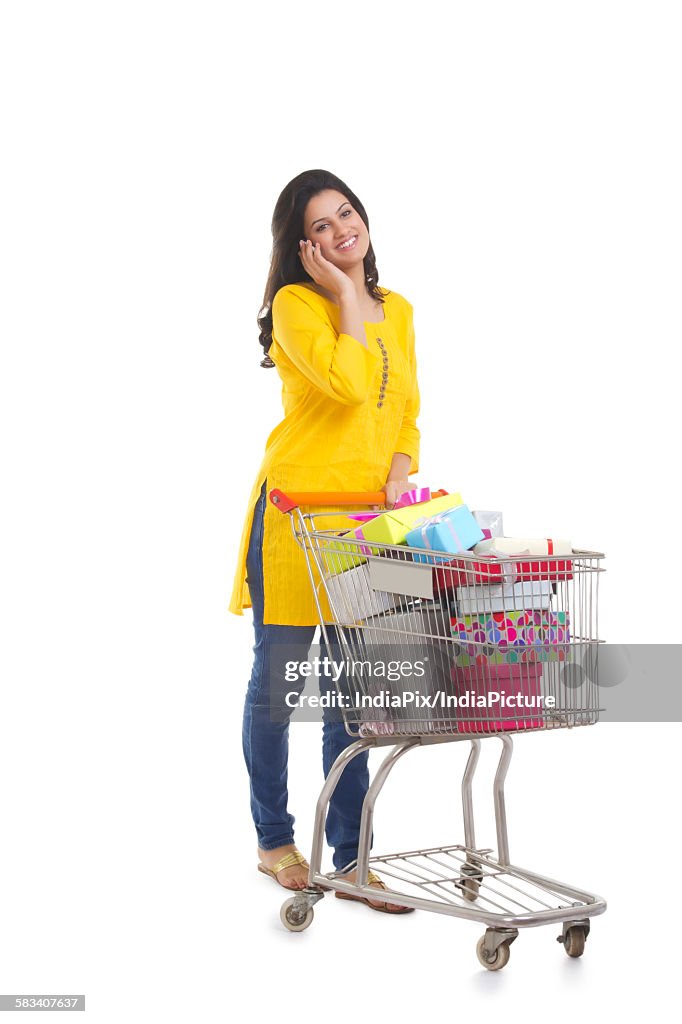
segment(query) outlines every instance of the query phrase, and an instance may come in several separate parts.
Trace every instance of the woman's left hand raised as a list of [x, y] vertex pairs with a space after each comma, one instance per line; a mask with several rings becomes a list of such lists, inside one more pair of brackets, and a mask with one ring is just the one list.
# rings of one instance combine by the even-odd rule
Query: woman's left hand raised
[[319, 242], [314, 245], [310, 240], [300, 240], [299, 245], [299, 254], [304, 268], [314, 281], [331, 292], [339, 299], [346, 289], [353, 289], [352, 279], [343, 271], [322, 255], [321, 246]]

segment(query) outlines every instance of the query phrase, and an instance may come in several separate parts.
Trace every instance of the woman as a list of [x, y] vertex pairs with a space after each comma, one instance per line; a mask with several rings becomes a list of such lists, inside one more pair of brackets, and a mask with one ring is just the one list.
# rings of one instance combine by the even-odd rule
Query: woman
[[[283, 677], [288, 644], [300, 644], [304, 652], [312, 642], [318, 617], [304, 554], [293, 537], [289, 520], [266, 499], [270, 489], [331, 491], [384, 490], [388, 508], [409, 488], [408, 475], [418, 470], [419, 434], [415, 421], [419, 410], [412, 307], [401, 295], [380, 288], [367, 215], [361, 202], [338, 177], [322, 169], [302, 172], [287, 185], [277, 201], [272, 221], [273, 249], [259, 324], [265, 356], [261, 366], [275, 366], [283, 382], [284, 418], [269, 436], [264, 458], [249, 500], [230, 609], [237, 614], [252, 606], [255, 632], [254, 663], [244, 708], [243, 747], [251, 785], [251, 807], [258, 838], [259, 868], [290, 890], [307, 885], [307, 863], [294, 844], [293, 817], [287, 810], [288, 718], [272, 714], [274, 705], [281, 709], [283, 695], [274, 693]], [[349, 762], [330, 803], [326, 833], [338, 872], [356, 858], [361, 808], [368, 782], [367, 752]], [[323, 727], [323, 765], [325, 776], [339, 753], [352, 741], [341, 722], [325, 719]], [[375, 900], [359, 900], [377, 911], [404, 912], [405, 908]], [[372, 873], [370, 883], [380, 889], [386, 886]], [[339, 522], [331, 520], [323, 528], [335, 528]], [[356, 880], [353, 870], [344, 877]]]

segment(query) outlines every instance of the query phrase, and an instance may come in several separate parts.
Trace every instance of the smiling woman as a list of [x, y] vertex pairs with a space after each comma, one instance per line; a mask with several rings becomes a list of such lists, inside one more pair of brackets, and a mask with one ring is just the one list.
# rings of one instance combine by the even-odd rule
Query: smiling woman
[[[266, 356], [261, 365], [275, 366], [281, 379], [284, 417], [267, 439], [265, 455], [249, 498], [229, 610], [238, 614], [252, 606], [255, 632], [254, 662], [244, 707], [243, 748], [251, 785], [251, 807], [259, 843], [259, 868], [288, 888], [303, 888], [307, 877], [305, 861], [293, 844], [293, 817], [287, 809], [288, 718], [293, 708], [285, 704], [285, 662], [293, 644], [309, 649], [319, 619], [305, 557], [291, 533], [289, 520], [267, 501], [267, 490], [384, 491], [388, 508], [409, 488], [408, 475], [418, 469], [419, 433], [416, 423], [419, 408], [412, 305], [400, 294], [381, 288], [365, 208], [343, 181], [325, 170], [306, 171], [287, 185], [277, 201], [272, 222], [273, 244], [271, 265], [258, 323]], [[333, 795], [325, 829], [338, 871], [356, 859], [362, 803], [368, 784], [367, 753], [351, 760]], [[325, 774], [350, 740], [342, 721], [325, 716], [323, 731], [323, 759]], [[339, 514], [325, 523], [325, 528], [340, 529], [356, 525]], [[369, 900], [373, 909], [403, 912], [404, 908]], [[332, 651], [322, 655], [335, 654], [336, 633], [328, 626]], [[325, 621], [331, 617], [321, 594]]]
[[[369, 320], [381, 320], [380, 309], [386, 293], [379, 288], [375, 254], [369, 235], [369, 221], [364, 207], [357, 196], [336, 176], [326, 171], [307, 171], [291, 181], [279, 198], [272, 219], [273, 251], [259, 318], [260, 342], [266, 354], [260, 365], [269, 368], [275, 366], [268, 354], [272, 343], [272, 306], [275, 294], [283, 285], [307, 281], [316, 292], [337, 303], [336, 288], [353, 284], [364, 313], [370, 311]], [[313, 266], [316, 250], [318, 255], [331, 264], [331, 268], [324, 268], [320, 260]], [[339, 248], [353, 235], [358, 241], [350, 248]], [[342, 278], [332, 273], [336, 267], [346, 276]]]
[[[350, 224], [346, 227], [351, 227], [350, 233], [345, 234], [343, 241], [339, 243], [334, 242], [334, 250], [338, 252], [344, 252], [356, 248], [360, 237], [360, 233], [354, 233]], [[348, 201], [344, 201], [336, 212], [336, 216], [342, 221], [351, 219], [354, 212], [352, 207]], [[323, 217], [312, 221], [311, 226], [311, 231], [318, 236], [331, 226]], [[331, 255], [331, 249], [322, 245], [321, 253], [329, 258]], [[314, 211], [315, 207], [315, 200], [313, 199], [309, 205]], [[368, 239], [369, 234], [366, 231]]]

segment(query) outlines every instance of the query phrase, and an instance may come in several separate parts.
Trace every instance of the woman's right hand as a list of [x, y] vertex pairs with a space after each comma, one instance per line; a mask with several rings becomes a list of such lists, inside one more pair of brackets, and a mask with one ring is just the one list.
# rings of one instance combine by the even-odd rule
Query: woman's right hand
[[344, 291], [350, 288], [354, 293], [354, 286], [348, 275], [323, 256], [319, 242], [313, 245], [310, 240], [301, 241], [299, 243], [299, 254], [304, 268], [315, 282], [332, 293], [339, 298]]

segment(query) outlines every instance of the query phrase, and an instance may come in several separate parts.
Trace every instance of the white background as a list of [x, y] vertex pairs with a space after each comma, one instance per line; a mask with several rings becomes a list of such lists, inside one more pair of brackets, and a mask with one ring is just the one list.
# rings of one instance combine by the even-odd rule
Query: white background
[[[506, 533], [562, 536], [608, 553], [599, 624], [606, 640], [634, 642], [679, 640], [673, 563], [677, 551], [681, 204], [679, 5], [661, 2], [361, 3], [230, 6], [226, 3], [2, 2], [0, 20], [2, 331], [2, 737], [0, 741], [0, 992], [86, 992], [90, 1021], [223, 1021], [239, 1007], [267, 1020], [464, 1018], [474, 1013], [566, 1021], [593, 1014], [654, 1013], [676, 989], [675, 893], [664, 882], [677, 847], [670, 799], [677, 785], [680, 725], [616, 726], [518, 739], [507, 786], [512, 860], [607, 897], [610, 909], [594, 923], [583, 960], [569, 962], [548, 927], [522, 932], [499, 976], [480, 969], [473, 949], [482, 927], [423, 912], [395, 919], [327, 898], [307, 933], [290, 936], [278, 923], [283, 892], [257, 873], [240, 744], [241, 705], [250, 668], [251, 622], [226, 612], [246, 501], [269, 432], [280, 417], [278, 378], [260, 368], [256, 322], [268, 267], [272, 209], [287, 180], [309, 167], [327, 167], [347, 182], [367, 207], [381, 280], [414, 304], [423, 410], [420, 483], [461, 491], [471, 507], [504, 509]], [[466, 750], [454, 746], [411, 754], [396, 771], [377, 813], [377, 848], [387, 851], [461, 841], [459, 780]], [[305, 852], [321, 774], [317, 726], [293, 729], [290, 786], [299, 844]], [[494, 830], [481, 823], [478, 842], [494, 846]], [[489, 775], [498, 744], [483, 745]]]

